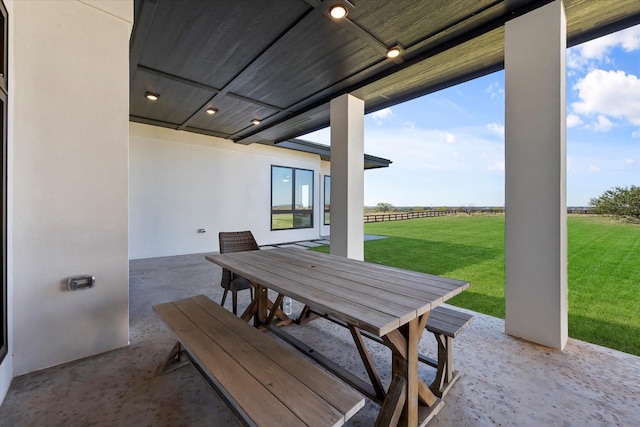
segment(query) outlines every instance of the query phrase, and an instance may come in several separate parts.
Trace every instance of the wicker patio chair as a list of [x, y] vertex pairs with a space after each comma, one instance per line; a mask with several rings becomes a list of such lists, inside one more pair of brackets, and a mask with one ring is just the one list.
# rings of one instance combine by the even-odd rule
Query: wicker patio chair
[[[255, 250], [259, 250], [259, 247], [250, 231], [241, 231], [239, 232], [219, 232], [219, 239], [220, 253], [228, 253]], [[224, 288], [224, 293], [222, 298], [221, 305], [224, 306], [228, 292], [232, 291], [232, 307], [233, 313], [237, 315], [237, 292], [245, 289], [249, 289], [253, 299], [253, 285], [246, 279], [228, 270], [223, 268], [222, 273], [221, 287]]]

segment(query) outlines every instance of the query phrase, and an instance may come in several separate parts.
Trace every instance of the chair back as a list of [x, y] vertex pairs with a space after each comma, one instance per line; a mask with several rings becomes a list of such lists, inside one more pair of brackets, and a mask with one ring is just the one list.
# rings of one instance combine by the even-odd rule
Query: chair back
[[248, 251], [260, 249], [251, 232], [252, 231], [240, 231], [238, 232], [219, 232], [219, 241], [220, 253], [226, 253]]

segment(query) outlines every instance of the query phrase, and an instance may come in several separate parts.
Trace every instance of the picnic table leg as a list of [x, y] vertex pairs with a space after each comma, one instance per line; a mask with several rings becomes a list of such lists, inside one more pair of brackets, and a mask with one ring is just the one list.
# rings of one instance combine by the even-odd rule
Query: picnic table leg
[[406, 398], [406, 383], [404, 379], [398, 375], [394, 375], [388, 391], [387, 397], [384, 401], [374, 427], [378, 427], [397, 426]]
[[361, 334], [360, 329], [353, 325], [348, 324], [348, 328], [351, 333], [361, 358], [370, 379], [372, 385], [375, 391], [376, 395], [380, 400], [384, 400], [386, 394], [370, 354], [365, 344]]
[[240, 317], [246, 322], [248, 323], [251, 319], [257, 312], [257, 300], [254, 296], [250, 304], [245, 310]]
[[280, 304], [285, 295], [279, 294], [275, 303], [268, 299], [268, 289], [264, 287], [254, 284], [255, 288], [254, 297], [249, 305], [240, 317], [245, 321], [248, 322], [253, 318], [255, 327], [259, 327], [271, 323], [276, 316], [280, 321], [276, 324], [280, 326], [288, 325], [294, 321], [290, 318], [280, 309]]
[[274, 305], [277, 308], [281, 305], [284, 298], [284, 294], [278, 294], [278, 298], [277, 296], [275, 303], [270, 304], [270, 312], [267, 318], [266, 323], [269, 324], [273, 321], [273, 319], [276, 315], [277, 311], [274, 309]]
[[400, 329], [404, 336], [405, 334], [407, 348], [406, 359], [404, 360], [395, 361], [394, 365], [398, 365], [394, 373], [404, 377], [406, 384], [406, 398], [399, 422], [400, 426], [418, 426], [418, 383], [419, 379], [418, 374], [418, 345], [421, 334], [419, 332], [419, 319], [414, 319]]
[[[417, 318], [384, 337], [384, 341], [392, 350], [392, 375], [394, 379], [382, 405], [377, 424], [383, 420], [397, 419], [397, 426], [414, 427], [418, 425], [419, 386], [418, 367], [418, 344], [420, 335], [418, 331], [421, 319]], [[398, 387], [402, 387], [402, 392], [398, 391]]]
[[280, 320], [275, 324], [278, 326], [285, 326], [290, 324], [294, 322], [294, 319], [290, 318], [282, 311], [281, 306], [283, 300], [285, 296], [284, 294], [279, 294], [275, 302], [270, 301], [272, 300], [267, 299], [267, 306], [269, 313], [269, 315], [266, 321], [267, 324], [270, 324], [274, 317], [278, 318]]
[[442, 405], [441, 400], [436, 397], [418, 375], [418, 345], [425, 327], [429, 312], [422, 316], [411, 321], [383, 338], [386, 345], [392, 349], [392, 376], [401, 378], [400, 384], [404, 383], [404, 393], [391, 393], [391, 386], [381, 408], [379, 419], [385, 419], [396, 418], [382, 412], [391, 410], [395, 412], [401, 408], [397, 426], [415, 426], [425, 422], [437, 413]]
[[318, 313], [312, 310], [310, 306], [306, 305], [305, 305], [300, 313], [298, 317], [295, 321], [297, 325], [302, 325], [317, 318], [321, 317]]

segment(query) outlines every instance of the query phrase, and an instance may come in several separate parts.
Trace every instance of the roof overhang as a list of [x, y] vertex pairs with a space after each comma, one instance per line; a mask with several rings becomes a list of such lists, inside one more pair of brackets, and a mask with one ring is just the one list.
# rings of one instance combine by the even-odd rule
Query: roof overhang
[[[330, 161], [330, 146], [328, 146], [300, 139], [293, 139], [279, 142], [276, 146], [280, 147], [319, 155], [322, 160], [326, 161]], [[366, 154], [364, 154], [364, 170], [389, 167], [392, 161], [387, 159], [382, 158]]]
[[[130, 117], [133, 121], [231, 139], [236, 142], [270, 144], [279, 143], [329, 125], [329, 101], [339, 95], [350, 93], [364, 100], [367, 114], [501, 69], [504, 65], [504, 23], [546, 4], [552, 0], [449, 0], [445, 1], [387, 0], [351, 0], [347, 19], [337, 23], [327, 16], [327, 8], [335, 2], [315, 0], [279, 0], [258, 2], [250, 0], [220, 0], [213, 2], [190, 0], [135, 0], [135, 24], [130, 41]], [[567, 22], [567, 46], [574, 45], [640, 23], [640, 0], [564, 0]], [[385, 57], [386, 48], [396, 45], [403, 47], [402, 56], [392, 60]], [[144, 98], [145, 91], [160, 94], [159, 101], [151, 102]], [[205, 112], [212, 107], [218, 111], [211, 116]], [[251, 119], [260, 119], [260, 125], [251, 125]]]

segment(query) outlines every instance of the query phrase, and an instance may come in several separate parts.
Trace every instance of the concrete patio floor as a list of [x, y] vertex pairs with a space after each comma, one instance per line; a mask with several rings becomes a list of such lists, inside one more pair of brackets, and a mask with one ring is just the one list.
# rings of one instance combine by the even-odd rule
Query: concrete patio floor
[[[15, 378], [0, 411], [0, 426], [218, 426], [237, 425], [232, 415], [191, 365], [162, 376], [156, 375], [155, 370], [173, 344], [173, 338], [152, 310], [151, 305], [202, 293], [220, 302], [220, 269], [204, 259], [203, 254], [130, 261], [130, 346]], [[570, 340], [563, 353], [504, 335], [504, 321], [476, 313], [473, 324], [454, 341], [456, 368], [464, 374], [445, 398], [445, 405], [428, 426], [637, 426], [640, 422], [640, 358], [580, 341]], [[286, 326], [289, 332], [363, 377], [365, 372], [347, 331], [322, 319], [299, 326]], [[379, 407], [368, 400], [366, 405], [348, 422], [348, 426], [373, 426]], [[384, 347], [372, 343], [369, 347], [375, 358], [383, 382], [388, 385], [390, 352]], [[426, 332], [420, 345], [422, 352], [434, 357], [435, 340]], [[429, 382], [434, 370], [422, 365], [419, 372]], [[248, 304], [248, 292], [240, 293], [240, 311]], [[294, 303], [294, 310], [300, 310], [301, 304]]]

